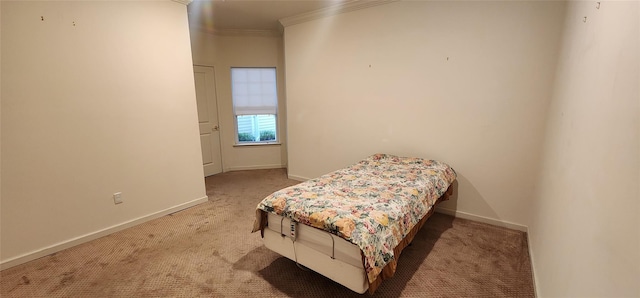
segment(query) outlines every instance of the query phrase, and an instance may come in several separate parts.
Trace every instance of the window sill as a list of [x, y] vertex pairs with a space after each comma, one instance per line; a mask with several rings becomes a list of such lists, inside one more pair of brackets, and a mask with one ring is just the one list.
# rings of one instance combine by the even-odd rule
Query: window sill
[[275, 145], [279, 146], [282, 144], [279, 142], [267, 142], [265, 143], [244, 143], [234, 144], [233, 147], [246, 147], [263, 146], [268, 146]]

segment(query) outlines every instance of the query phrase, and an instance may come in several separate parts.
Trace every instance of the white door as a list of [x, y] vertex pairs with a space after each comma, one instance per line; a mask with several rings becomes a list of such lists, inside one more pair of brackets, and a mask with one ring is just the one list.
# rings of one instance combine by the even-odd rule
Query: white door
[[215, 89], [214, 67], [194, 66], [194, 73], [198, 115], [200, 131], [201, 148], [202, 152], [204, 173], [205, 177], [222, 172], [222, 162], [220, 140], [220, 136], [217, 107], [217, 101]]

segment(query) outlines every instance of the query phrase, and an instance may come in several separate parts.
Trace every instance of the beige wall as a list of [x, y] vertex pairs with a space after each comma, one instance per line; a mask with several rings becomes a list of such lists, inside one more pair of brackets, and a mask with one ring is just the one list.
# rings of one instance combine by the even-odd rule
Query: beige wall
[[539, 297], [640, 297], [640, 118], [640, 26], [639, 21], [640, 7], [638, 2], [602, 2], [600, 9], [596, 9], [594, 2], [576, 1], [568, 4], [564, 34], [551, 105], [549, 109], [541, 174], [532, 209], [534, 219], [530, 227], [532, 253]]
[[[286, 110], [284, 104], [284, 72], [282, 36], [215, 35], [191, 28], [191, 41], [194, 65], [213, 66], [215, 71], [216, 88], [221, 139], [223, 166], [223, 171], [286, 167]], [[276, 67], [277, 71], [279, 104], [278, 111], [278, 135], [281, 145], [235, 146], [236, 137], [235, 123], [231, 93], [230, 67]]]
[[[192, 66], [186, 8], [184, 4], [168, 1], [112, 2], [53, 2], [1, 2], [2, 49], [1, 172], [1, 235], [0, 258], [4, 267], [58, 250], [144, 220], [206, 200], [199, 142]], [[124, 203], [115, 206], [111, 195], [122, 191]]]
[[446, 203], [445, 208], [479, 219], [524, 229], [529, 221], [531, 196], [537, 174], [546, 110], [551, 91], [564, 4], [555, 2], [396, 2], [285, 27], [285, 53], [287, 69], [287, 89], [289, 173], [293, 178], [311, 178], [355, 162], [376, 152], [436, 159], [448, 162], [459, 174], [459, 200]]

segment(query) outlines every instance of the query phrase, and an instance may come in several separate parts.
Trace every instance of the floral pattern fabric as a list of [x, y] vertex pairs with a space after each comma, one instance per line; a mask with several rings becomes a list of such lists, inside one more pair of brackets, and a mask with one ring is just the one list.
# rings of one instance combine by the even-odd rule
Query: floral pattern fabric
[[383, 154], [375, 154], [351, 166], [276, 192], [272, 194], [259, 203], [257, 209], [287, 217], [299, 223], [304, 224], [333, 233], [357, 245], [363, 251], [365, 268], [369, 282], [374, 281], [386, 264], [394, 259], [394, 248], [433, 206], [438, 198], [443, 195], [456, 177], [455, 171], [445, 163], [417, 158], [400, 157]]

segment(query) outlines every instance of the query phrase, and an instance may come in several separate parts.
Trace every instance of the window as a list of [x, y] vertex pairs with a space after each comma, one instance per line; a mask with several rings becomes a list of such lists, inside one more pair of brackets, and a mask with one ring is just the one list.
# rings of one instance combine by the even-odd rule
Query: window
[[234, 112], [236, 121], [237, 141], [238, 144], [255, 143], [270, 143], [277, 142], [277, 103], [276, 68], [231, 68], [232, 96]]

